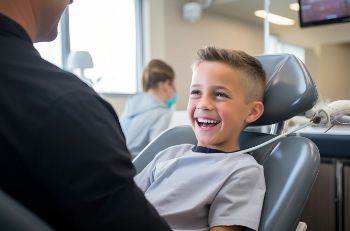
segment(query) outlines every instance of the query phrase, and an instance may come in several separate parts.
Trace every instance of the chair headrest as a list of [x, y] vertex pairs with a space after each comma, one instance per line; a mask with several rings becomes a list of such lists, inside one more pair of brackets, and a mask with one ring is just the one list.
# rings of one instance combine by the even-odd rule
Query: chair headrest
[[293, 55], [289, 54], [280, 54], [276, 55], [262, 55], [256, 57], [261, 63], [266, 73], [266, 84], [264, 100], [265, 110], [263, 116], [251, 125], [268, 125], [284, 121], [291, 118], [312, 108], [315, 104], [318, 98], [317, 90], [315, 84], [305, 66], [303, 62]]

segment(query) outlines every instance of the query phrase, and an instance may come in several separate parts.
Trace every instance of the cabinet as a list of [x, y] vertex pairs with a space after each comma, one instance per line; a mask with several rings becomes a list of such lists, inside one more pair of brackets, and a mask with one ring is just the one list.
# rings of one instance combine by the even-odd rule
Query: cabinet
[[344, 230], [346, 231], [350, 231], [350, 163], [346, 162], [344, 166], [344, 206]]
[[302, 136], [309, 138], [316, 144], [320, 151], [321, 159], [320, 169], [319, 173], [300, 220], [306, 222], [307, 226], [307, 231], [350, 231], [350, 151], [349, 147], [350, 139], [349, 130], [347, 135], [331, 134], [302, 134]]
[[335, 164], [327, 161], [323, 161], [320, 166], [319, 174], [313, 188], [300, 220], [307, 223], [307, 231], [331, 231], [336, 230], [336, 205], [335, 201], [336, 195], [336, 180], [335, 173], [336, 171]]

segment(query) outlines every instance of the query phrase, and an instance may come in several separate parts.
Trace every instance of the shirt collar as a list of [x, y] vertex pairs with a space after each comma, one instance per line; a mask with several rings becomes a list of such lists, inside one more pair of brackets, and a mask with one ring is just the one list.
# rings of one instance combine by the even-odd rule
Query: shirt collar
[[227, 152], [216, 149], [206, 148], [208, 147], [199, 146], [195, 145], [192, 149], [193, 152], [208, 153], [232, 153], [238, 151], [238, 150], [230, 152]]
[[23, 40], [28, 42], [32, 44], [32, 42], [27, 32], [16, 22], [4, 15], [0, 13], [0, 34], [3, 35], [11, 37], [16, 37]]

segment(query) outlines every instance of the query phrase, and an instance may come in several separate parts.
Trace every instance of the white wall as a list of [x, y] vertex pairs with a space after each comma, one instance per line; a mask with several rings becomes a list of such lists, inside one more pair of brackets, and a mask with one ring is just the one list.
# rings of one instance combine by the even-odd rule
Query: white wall
[[126, 95], [122, 95], [114, 96], [110, 95], [106, 95], [102, 97], [109, 102], [111, 104], [118, 115], [120, 117], [125, 107], [125, 103], [128, 96]]
[[[182, 6], [185, 0], [143, 0], [144, 10], [144, 45], [145, 52], [144, 59], [146, 64], [151, 58], [160, 58], [172, 65], [176, 73], [176, 81], [178, 96], [177, 110], [186, 110], [190, 81], [191, 83], [191, 72], [190, 67], [195, 56], [197, 50], [207, 45], [213, 45], [224, 48], [231, 48], [243, 50], [253, 55], [261, 54], [263, 51], [263, 29], [257, 26], [232, 20], [228, 18], [204, 11], [201, 19], [195, 23], [191, 23], [182, 18]], [[119, 115], [123, 110], [125, 97], [113, 96], [115, 97], [105, 97], [113, 106]]]
[[307, 49], [306, 56], [305, 54], [306, 63], [311, 75], [315, 81], [318, 89], [319, 95], [320, 100], [328, 101], [332, 101], [342, 99], [350, 99], [350, 70], [349, 66], [350, 54], [350, 44], [327, 44], [318, 47], [317, 49]]
[[[231, 48], [243, 50], [253, 55], [260, 54], [263, 52], [263, 29], [254, 25], [239, 22], [228, 18], [204, 11], [201, 19], [194, 24], [182, 18], [182, 6], [185, 1], [175, 0], [147, 0], [149, 5], [157, 5], [157, 8], [150, 8], [151, 26], [151, 34], [149, 34], [150, 47], [147, 61], [151, 58], [161, 58], [173, 66], [176, 73], [176, 81], [179, 100], [176, 108], [182, 110], [186, 109], [188, 96], [189, 87], [191, 80], [191, 71], [190, 67], [198, 49], [208, 45], [213, 45], [224, 48]], [[165, 40], [160, 42], [158, 38], [162, 38]], [[158, 8], [161, 4], [163, 9]], [[161, 9], [164, 13], [160, 13]], [[160, 27], [158, 30], [156, 26]]]
[[319, 62], [318, 69], [319, 74], [317, 77], [317, 81], [319, 90], [324, 100], [330, 99], [330, 101], [342, 99], [350, 99], [350, 62], [349, 64], [350, 56], [350, 45], [336, 44], [331, 45], [323, 45], [318, 53]]
[[[187, 105], [188, 91], [191, 79], [191, 73], [190, 66], [197, 50], [207, 45], [213, 45], [225, 48], [241, 49], [250, 54], [255, 55], [263, 53], [263, 28], [258, 26], [246, 23], [240, 21], [204, 11], [201, 19], [195, 23], [191, 23], [182, 18], [182, 5], [187, 0], [143, 0], [144, 10], [144, 43], [145, 53], [144, 58], [146, 63], [153, 58], [160, 58], [172, 65], [176, 73], [176, 81], [179, 100], [177, 104], [177, 109], [181, 110], [185, 110]], [[297, 45], [307, 45], [305, 61], [308, 68], [317, 83], [320, 94], [325, 100], [350, 99], [350, 71], [348, 61], [350, 57], [350, 45], [332, 44], [334, 45], [325, 44], [317, 47], [307, 46], [314, 37], [310, 38], [307, 34], [303, 37], [294, 38], [296, 35], [291, 32], [284, 31], [283, 36], [281, 36], [282, 41], [293, 43]], [[106, 97], [120, 115], [124, 108], [125, 97]]]

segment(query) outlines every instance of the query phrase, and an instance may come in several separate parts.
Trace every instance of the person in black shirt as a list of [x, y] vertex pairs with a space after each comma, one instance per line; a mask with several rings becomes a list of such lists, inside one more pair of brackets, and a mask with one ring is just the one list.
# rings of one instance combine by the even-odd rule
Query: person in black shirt
[[123, 228], [127, 230], [170, 230], [168, 226], [144, 197], [133, 181], [135, 172], [117, 116], [111, 106], [89, 87], [72, 74], [64, 71], [41, 58], [33, 46], [33, 42], [53, 40], [57, 34], [57, 24], [62, 13], [71, 0], [0, 0], [0, 159], [0, 188], [35, 213], [56, 230], [117, 230]]

